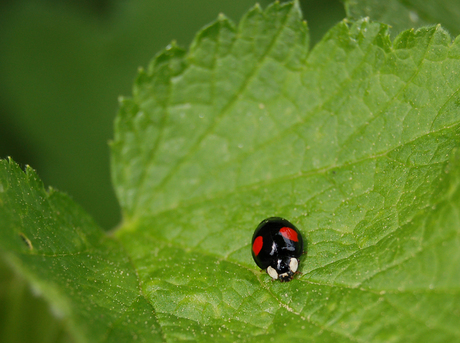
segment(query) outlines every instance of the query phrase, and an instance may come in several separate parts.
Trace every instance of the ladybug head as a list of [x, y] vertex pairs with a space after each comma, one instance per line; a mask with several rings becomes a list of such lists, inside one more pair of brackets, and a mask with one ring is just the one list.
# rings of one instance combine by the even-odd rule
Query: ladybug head
[[298, 259], [293, 257], [286, 257], [278, 259], [274, 263], [267, 268], [267, 272], [274, 280], [278, 279], [282, 282], [286, 282], [291, 281], [298, 268]]

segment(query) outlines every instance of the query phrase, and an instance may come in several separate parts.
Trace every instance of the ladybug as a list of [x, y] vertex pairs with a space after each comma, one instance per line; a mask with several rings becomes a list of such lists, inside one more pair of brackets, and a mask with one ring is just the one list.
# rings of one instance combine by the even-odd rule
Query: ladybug
[[252, 239], [252, 256], [257, 265], [262, 269], [266, 269], [266, 271], [274, 280], [278, 279], [282, 282], [287, 282], [292, 280], [293, 276], [297, 273], [299, 262], [299, 258], [303, 253], [303, 239], [298, 229], [291, 223], [287, 220], [279, 217], [271, 217], [264, 220], [259, 224], [254, 233]]

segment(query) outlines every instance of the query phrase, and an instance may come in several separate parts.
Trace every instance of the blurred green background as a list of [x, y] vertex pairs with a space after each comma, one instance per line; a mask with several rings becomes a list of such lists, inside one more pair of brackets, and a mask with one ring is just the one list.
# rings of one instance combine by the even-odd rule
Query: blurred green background
[[[113, 228], [120, 220], [120, 212], [110, 181], [108, 141], [112, 138], [112, 124], [118, 107], [117, 98], [121, 95], [130, 96], [132, 83], [140, 66], [145, 67], [154, 55], [174, 39], [182, 46], [187, 47], [199, 29], [213, 20], [222, 12], [236, 22], [257, 1], [251, 0], [181, 0], [40, 0], [3, 0], [0, 4], [0, 158], [11, 157], [22, 165], [28, 164], [37, 170], [44, 183], [67, 193], [87, 211], [106, 230]], [[72, 341], [65, 332], [62, 321], [57, 321], [45, 302], [31, 292], [26, 282], [12, 272], [4, 261], [0, 261], [0, 342], [55, 342]], [[313, 46], [330, 27], [345, 17], [343, 6], [338, 0], [300, 1], [309, 27]], [[260, 0], [261, 7], [265, 7], [272, 1]]]

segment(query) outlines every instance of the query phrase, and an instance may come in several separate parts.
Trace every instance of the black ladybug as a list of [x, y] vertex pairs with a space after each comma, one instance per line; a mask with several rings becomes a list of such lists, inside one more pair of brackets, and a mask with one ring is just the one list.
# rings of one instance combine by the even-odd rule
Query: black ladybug
[[257, 265], [262, 269], [266, 269], [266, 271], [274, 280], [278, 279], [282, 282], [286, 282], [291, 281], [298, 268], [299, 262], [299, 258], [303, 252], [303, 239], [297, 228], [291, 223], [283, 218], [275, 217], [264, 219], [257, 227], [252, 238], [252, 255]]

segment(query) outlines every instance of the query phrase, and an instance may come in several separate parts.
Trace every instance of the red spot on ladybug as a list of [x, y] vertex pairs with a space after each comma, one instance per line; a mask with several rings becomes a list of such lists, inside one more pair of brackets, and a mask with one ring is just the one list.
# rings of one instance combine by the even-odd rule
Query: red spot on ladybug
[[292, 229], [293, 228], [286, 227], [282, 227], [279, 232], [281, 233], [281, 235], [287, 239], [292, 240], [290, 241], [298, 242], [298, 237], [297, 232]]
[[259, 236], [254, 240], [252, 248], [255, 256], [258, 256], [259, 253], [262, 248], [263, 244], [263, 240], [262, 236]]

